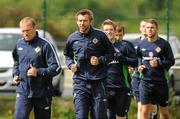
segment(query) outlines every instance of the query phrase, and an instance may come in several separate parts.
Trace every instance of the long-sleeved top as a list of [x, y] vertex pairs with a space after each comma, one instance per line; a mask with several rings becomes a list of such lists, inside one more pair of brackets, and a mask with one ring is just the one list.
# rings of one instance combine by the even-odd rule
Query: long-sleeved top
[[138, 60], [133, 44], [127, 41], [123, 40], [119, 41], [117, 41], [114, 43], [114, 47], [116, 50], [115, 57], [114, 55], [114, 60], [108, 64], [108, 74], [107, 83], [107, 87], [113, 89], [118, 89], [126, 87], [126, 88], [130, 88], [130, 85], [131, 79], [130, 75], [128, 71], [128, 66], [135, 67], [138, 65]]
[[[18, 41], [13, 51], [12, 52], [14, 62], [13, 71], [13, 77], [15, 76], [19, 76], [20, 80], [20, 84], [17, 86], [16, 91], [17, 92], [27, 96], [27, 97], [31, 98], [35, 98], [51, 96], [53, 95], [53, 91], [52, 80], [53, 76], [57, 75], [61, 71], [61, 67], [58, 56], [56, 50], [52, 44], [49, 41], [39, 37], [37, 32], [35, 37], [30, 41], [29, 42], [22, 38]], [[31, 65], [37, 69], [37, 77], [29, 77], [27, 76], [27, 72], [30, 67], [30, 65]]]
[[[76, 78], [83, 80], [96, 80], [105, 79], [107, 75], [107, 63], [113, 58], [114, 50], [112, 44], [109, 40], [106, 34], [100, 30], [90, 27], [89, 32], [85, 34], [78, 31], [77, 31], [73, 33], [69, 36], [64, 50], [64, 54], [66, 59], [66, 64], [69, 69], [70, 69], [72, 64], [76, 63], [77, 65], [77, 72], [74, 73], [73, 78], [73, 79]], [[99, 64], [95, 66], [91, 65], [90, 60], [91, 56], [95, 56], [98, 57], [99, 61]]]
[[[144, 40], [139, 44], [138, 51], [138, 56], [141, 57], [142, 61], [142, 64], [145, 65], [145, 68], [142, 73], [142, 80], [155, 81], [165, 81], [167, 80], [164, 80], [168, 78], [167, 74], [168, 74], [167, 72], [172, 65], [174, 65], [175, 61], [173, 53], [171, 48], [169, 42], [159, 37], [158, 37], [156, 41], [152, 42], [147, 41], [149, 40]], [[158, 66], [156, 67], [151, 67], [149, 61], [154, 57], [156, 57], [158, 62]]]

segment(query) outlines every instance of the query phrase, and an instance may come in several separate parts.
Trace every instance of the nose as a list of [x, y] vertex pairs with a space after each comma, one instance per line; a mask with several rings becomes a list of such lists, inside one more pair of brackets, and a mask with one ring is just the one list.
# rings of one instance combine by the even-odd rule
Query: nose
[[110, 34], [111, 32], [111, 30], [107, 30], [107, 33]]
[[23, 32], [23, 35], [26, 36], [27, 36], [28, 33], [27, 32]]

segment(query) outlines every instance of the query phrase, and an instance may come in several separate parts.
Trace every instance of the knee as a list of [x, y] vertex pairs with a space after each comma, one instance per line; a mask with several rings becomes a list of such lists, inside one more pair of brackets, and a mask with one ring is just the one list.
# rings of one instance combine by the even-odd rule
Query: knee
[[150, 115], [150, 109], [147, 109], [141, 108], [141, 112], [140, 113], [144, 116]]
[[164, 112], [160, 114], [161, 118], [165, 119], [169, 119], [169, 113], [168, 112]]
[[169, 119], [169, 112], [167, 107], [160, 107], [160, 117], [164, 119]]
[[141, 113], [143, 115], [149, 115], [150, 113], [151, 112], [147, 111], [142, 110]]
[[14, 117], [14, 119], [28, 119], [28, 117], [24, 115], [15, 114]]
[[17, 119], [29, 119], [29, 114], [31, 113], [27, 113], [27, 112], [24, 108], [20, 109], [19, 107], [15, 109], [14, 118]]
[[76, 115], [76, 119], [88, 119], [88, 117], [84, 116]]

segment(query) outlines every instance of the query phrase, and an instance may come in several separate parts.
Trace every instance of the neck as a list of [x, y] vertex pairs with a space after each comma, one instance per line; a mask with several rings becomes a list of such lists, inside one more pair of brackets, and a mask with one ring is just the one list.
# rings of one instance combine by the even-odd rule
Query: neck
[[122, 41], [124, 39], [118, 38], [120, 39], [116, 39], [116, 41]]
[[79, 31], [84, 34], [85, 34], [89, 32], [90, 28], [90, 26], [88, 27], [83, 31]]
[[142, 40], [144, 40], [146, 37], [143, 33], [140, 38]]
[[155, 42], [156, 41], [158, 37], [157, 34], [152, 37], [148, 37], [148, 41], [151, 42]]
[[112, 41], [110, 42], [115, 43], [115, 39], [114, 38], [109, 40]]

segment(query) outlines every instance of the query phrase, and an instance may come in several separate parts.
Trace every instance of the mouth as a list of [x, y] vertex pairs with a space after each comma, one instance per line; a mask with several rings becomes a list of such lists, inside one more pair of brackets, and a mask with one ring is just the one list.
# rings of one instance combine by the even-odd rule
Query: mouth
[[85, 29], [85, 27], [84, 26], [80, 26], [80, 29]]

